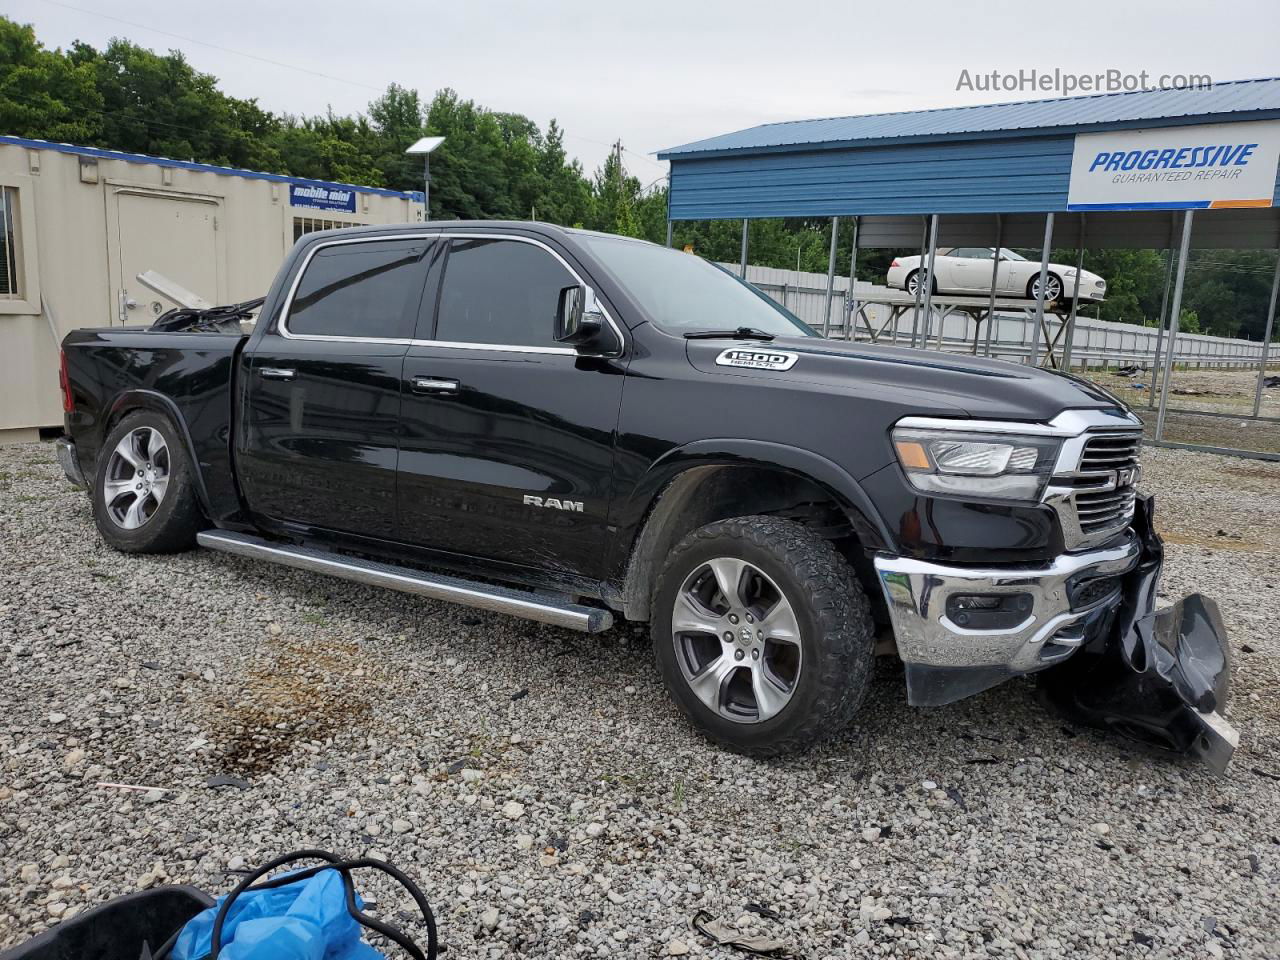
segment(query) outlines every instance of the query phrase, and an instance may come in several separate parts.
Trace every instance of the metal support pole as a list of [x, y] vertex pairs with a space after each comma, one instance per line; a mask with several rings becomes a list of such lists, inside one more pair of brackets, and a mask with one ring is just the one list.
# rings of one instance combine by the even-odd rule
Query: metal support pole
[[424, 223], [430, 220], [429, 193], [431, 180], [429, 170], [430, 152], [426, 152], [424, 156]]
[[1170, 313], [1168, 342], [1165, 354], [1155, 437], [1156, 443], [1163, 440], [1170, 381], [1175, 353], [1184, 282], [1192, 229], [1194, 211], [1189, 209], [1184, 212], [1183, 226], [1178, 256], [1178, 263]]
[[1262, 398], [1262, 394], [1277, 303], [1277, 296], [1280, 291], [1280, 250], [1277, 250], [1277, 262], [1274, 274], [1262, 345], [1261, 357], [1255, 391], [1253, 414], [1255, 418], [1259, 416]]
[[856, 271], [858, 252], [858, 241], [859, 217], [855, 216], [852, 219], [852, 231], [848, 299], [849, 306], [845, 332], [845, 340], [855, 339], [857, 319]]
[[829, 254], [829, 260], [825, 298], [822, 335], [825, 339], [829, 333], [831, 303], [833, 298], [839, 218], [831, 217], [831, 240]]
[[[990, 358], [993, 333], [993, 329], [996, 323], [995, 312], [995, 302], [997, 293], [998, 277], [998, 270], [1002, 245], [1002, 234], [1003, 220], [1001, 214], [996, 214], [995, 248], [988, 305], [986, 338], [985, 339], [985, 355]], [[975, 340], [975, 353], [976, 351], [976, 338]]]
[[1073, 288], [1072, 304], [1067, 321], [1067, 327], [1065, 331], [1065, 341], [1062, 351], [1062, 367], [1065, 372], [1070, 373], [1072, 360], [1073, 340], [1078, 307], [1080, 283], [1080, 277], [1083, 267], [1086, 226], [1086, 217], [1085, 213], [1079, 213], [1079, 232], [1075, 280]]
[[1030, 363], [1033, 367], [1039, 364], [1039, 348], [1041, 328], [1044, 320], [1045, 290], [1052, 237], [1054, 218], [1053, 212], [1046, 213], [1044, 238], [1042, 249], [1042, 258], [1040, 263], [1039, 284], [1036, 299], [1036, 305], [1030, 352]]
[[[917, 287], [914, 298], [914, 308], [912, 326], [911, 347], [915, 348], [917, 344], [921, 312], [920, 314], [923, 290], [923, 284], [917, 276]], [[922, 268], [925, 262], [927, 251], [928, 222], [926, 218], [922, 218], [922, 226], [921, 247], [917, 272]]]
[[[923, 345], [927, 350], [932, 322], [933, 275], [935, 268], [935, 264], [939, 218], [937, 214], [933, 214], [930, 219], [930, 232], [927, 269], [925, 275], [924, 306], [924, 328]], [[940, 325], [938, 349], [941, 350], [941, 329], [945, 324], [945, 319], [940, 317]]]
[[1152, 371], [1148, 407], [1153, 409], [1155, 404], [1157, 373], [1161, 365], [1161, 355], [1167, 318], [1167, 311], [1176, 256], [1174, 246], [1176, 227], [1176, 219], [1171, 215], [1167, 265], [1159, 318], [1156, 343], [1152, 366]]
[[666, 246], [671, 248], [673, 239], [673, 221], [668, 218], [666, 225]]
[[740, 277], [745, 279], [747, 274], [748, 240], [748, 219], [744, 218], [742, 222], [741, 251]]

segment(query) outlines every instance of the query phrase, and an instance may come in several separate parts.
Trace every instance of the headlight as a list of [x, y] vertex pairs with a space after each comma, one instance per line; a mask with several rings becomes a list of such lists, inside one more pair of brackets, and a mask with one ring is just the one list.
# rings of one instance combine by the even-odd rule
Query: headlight
[[900, 426], [891, 432], [896, 454], [911, 484], [917, 489], [929, 493], [960, 494], [988, 498], [1037, 501], [1053, 469], [1060, 443], [1056, 438], [985, 433], [969, 433], [962, 430], [905, 428]]

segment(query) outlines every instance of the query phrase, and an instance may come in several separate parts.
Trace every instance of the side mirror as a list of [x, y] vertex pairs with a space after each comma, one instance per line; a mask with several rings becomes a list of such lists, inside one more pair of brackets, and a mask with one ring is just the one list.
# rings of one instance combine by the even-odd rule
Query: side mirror
[[605, 327], [604, 318], [596, 302], [592, 289], [584, 285], [574, 285], [563, 288], [560, 292], [555, 321], [554, 340], [572, 345], [583, 345], [595, 339]]

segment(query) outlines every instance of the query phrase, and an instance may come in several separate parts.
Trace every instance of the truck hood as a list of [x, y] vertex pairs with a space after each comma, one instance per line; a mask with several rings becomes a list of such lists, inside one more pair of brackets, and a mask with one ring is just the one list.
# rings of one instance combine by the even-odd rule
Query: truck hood
[[754, 378], [778, 384], [805, 385], [835, 392], [865, 396], [918, 408], [921, 415], [965, 416], [977, 419], [1047, 421], [1066, 409], [1128, 409], [1116, 396], [1078, 377], [999, 360], [875, 344], [844, 342], [797, 336], [765, 342], [746, 340], [688, 340], [688, 360], [704, 374]]

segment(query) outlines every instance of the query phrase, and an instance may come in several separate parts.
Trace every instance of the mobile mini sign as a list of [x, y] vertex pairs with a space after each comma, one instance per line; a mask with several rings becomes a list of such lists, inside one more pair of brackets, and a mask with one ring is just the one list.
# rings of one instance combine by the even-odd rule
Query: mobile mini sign
[[341, 211], [351, 213], [356, 212], [355, 189], [317, 184], [290, 184], [290, 206], [330, 211]]
[[1277, 171], [1280, 166], [1280, 120], [1189, 126], [1076, 135], [1069, 183], [1068, 210], [1115, 210], [1272, 207], [1276, 189]]

